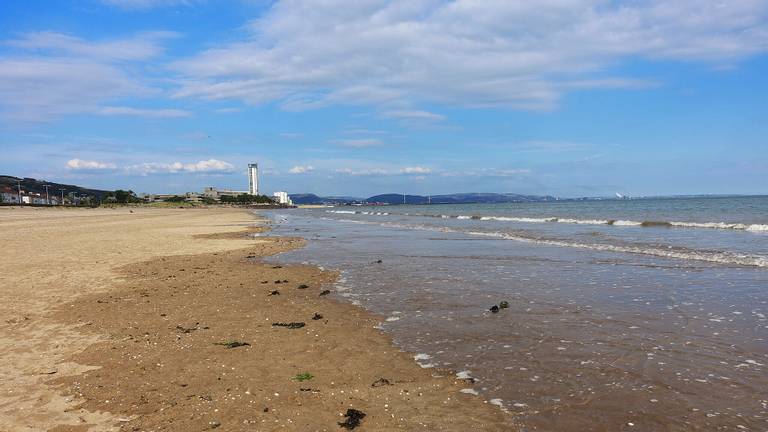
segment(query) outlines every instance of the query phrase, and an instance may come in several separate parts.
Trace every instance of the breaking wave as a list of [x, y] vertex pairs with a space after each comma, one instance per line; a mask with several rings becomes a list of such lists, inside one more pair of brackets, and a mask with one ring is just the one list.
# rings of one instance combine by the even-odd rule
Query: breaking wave
[[700, 261], [720, 264], [768, 268], [768, 256], [742, 254], [731, 252], [698, 250], [679, 247], [648, 245], [626, 245], [591, 243], [583, 243], [575, 241], [537, 237], [520, 233], [512, 233], [492, 231], [478, 231], [423, 225], [412, 225], [388, 222], [378, 222], [349, 219], [334, 219], [329, 220], [362, 224], [370, 224], [393, 228], [463, 234], [467, 235], [488, 237], [534, 244], [612, 252], [627, 253], [686, 260]]
[[[419, 214], [403, 213], [398, 215], [450, 219], [531, 223], [556, 223], [590, 225], [603, 225], [627, 227], [655, 227], [678, 228], [707, 229], [734, 230], [754, 232], [768, 232], [768, 224], [757, 224], [714, 222], [689, 222], [667, 221], [640, 221], [613, 219], [583, 219], [548, 217], [541, 218], [470, 215]], [[391, 215], [387, 212], [358, 211], [346, 210], [327, 210], [328, 213], [345, 214], [354, 214], [384, 216]]]

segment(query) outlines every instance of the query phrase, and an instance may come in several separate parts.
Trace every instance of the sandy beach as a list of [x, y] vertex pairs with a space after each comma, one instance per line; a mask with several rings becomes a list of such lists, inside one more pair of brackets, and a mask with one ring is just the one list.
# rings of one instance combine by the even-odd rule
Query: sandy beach
[[0, 279], [0, 341], [0, 431], [221, 430], [343, 430], [339, 423], [354, 424], [347, 410], [364, 413], [357, 430], [515, 430], [512, 418], [500, 409], [460, 390], [468, 386], [447, 371], [419, 368], [411, 354], [398, 351], [376, 327], [382, 318], [324, 294], [337, 275], [311, 266], [281, 266], [260, 261], [260, 257], [302, 246], [301, 239], [252, 236], [259, 231], [254, 215], [238, 209], [35, 209], [1, 208], [0, 213], [0, 242], [3, 246]]

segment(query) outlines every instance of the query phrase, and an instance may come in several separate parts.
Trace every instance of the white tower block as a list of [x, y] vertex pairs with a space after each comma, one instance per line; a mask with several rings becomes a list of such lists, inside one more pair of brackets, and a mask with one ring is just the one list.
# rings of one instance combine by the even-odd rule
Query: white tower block
[[249, 183], [249, 195], [259, 195], [258, 182], [258, 164], [253, 163], [248, 165]]

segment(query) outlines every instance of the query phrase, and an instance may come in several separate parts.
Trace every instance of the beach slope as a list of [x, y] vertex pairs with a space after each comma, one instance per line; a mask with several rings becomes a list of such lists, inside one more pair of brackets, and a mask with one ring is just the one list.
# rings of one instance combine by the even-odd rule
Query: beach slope
[[358, 416], [360, 430], [514, 430], [511, 417], [476, 397], [458, 392], [467, 384], [430, 369], [420, 369], [409, 354], [398, 351], [375, 327], [381, 318], [324, 294], [336, 275], [310, 266], [278, 266], [261, 262], [260, 257], [303, 245], [301, 239], [254, 237], [254, 215], [235, 209], [114, 209], [78, 210], [2, 208], [0, 214], [2, 269], [0, 276], [0, 340], [5, 348], [0, 354], [0, 431], [33, 430], [77, 431], [122, 430], [335, 430], [353, 426]]

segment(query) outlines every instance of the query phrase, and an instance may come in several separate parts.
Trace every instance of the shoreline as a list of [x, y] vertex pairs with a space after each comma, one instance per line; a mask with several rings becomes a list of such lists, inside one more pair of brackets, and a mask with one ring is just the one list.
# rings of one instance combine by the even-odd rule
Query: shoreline
[[[251, 211], [233, 210], [240, 219], [247, 212], [250, 222], [220, 230], [192, 233], [191, 250], [210, 242], [226, 242], [215, 249], [127, 262], [112, 270], [117, 274], [108, 288], [84, 294], [63, 305], [59, 303], [49, 318], [79, 335], [81, 351], [63, 357], [55, 372], [44, 378], [47, 387], [68, 393], [65, 421], [46, 425], [55, 431], [115, 430], [201, 430], [217, 428], [224, 430], [339, 430], [347, 408], [366, 413], [359, 430], [429, 429], [440, 430], [509, 430], [514, 428], [511, 416], [478, 398], [458, 391], [467, 385], [453, 376], [433, 377], [440, 370], [420, 368], [409, 354], [396, 349], [390, 337], [374, 327], [383, 319], [344, 301], [320, 295], [337, 275], [314, 267], [265, 263], [260, 258], [302, 245], [300, 238], [254, 237], [248, 234], [261, 231]], [[0, 430], [5, 426], [8, 403], [0, 399]], [[231, 341], [249, 344], [231, 348], [220, 345]], [[305, 323], [298, 329], [271, 324]], [[63, 364], [77, 364], [68, 375]]]

